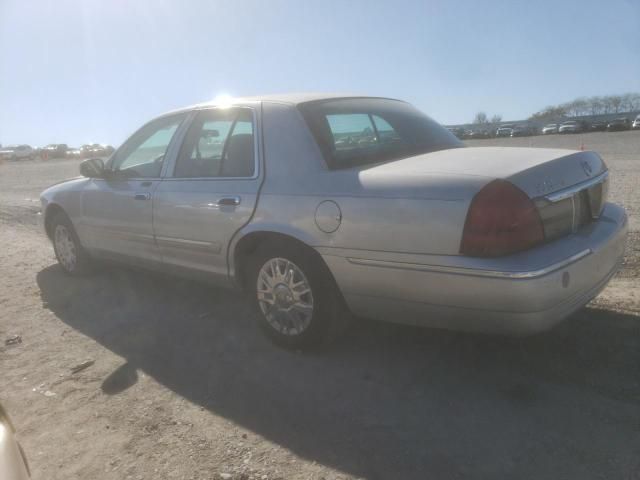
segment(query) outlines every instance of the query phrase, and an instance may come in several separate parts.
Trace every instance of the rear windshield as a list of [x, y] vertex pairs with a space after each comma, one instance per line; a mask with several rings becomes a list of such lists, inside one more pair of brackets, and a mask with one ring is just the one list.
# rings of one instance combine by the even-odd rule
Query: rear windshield
[[317, 142], [330, 168], [342, 168], [386, 162], [424, 153], [465, 146], [452, 133], [410, 105], [396, 100], [356, 98], [303, 103], [299, 107]]

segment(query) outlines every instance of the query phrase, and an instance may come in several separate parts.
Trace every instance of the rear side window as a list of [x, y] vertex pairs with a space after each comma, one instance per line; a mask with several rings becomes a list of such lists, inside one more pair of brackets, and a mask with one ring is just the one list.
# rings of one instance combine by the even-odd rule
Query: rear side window
[[358, 98], [360, 99], [343, 99], [303, 103], [299, 107], [319, 146], [330, 168], [347, 168], [352, 166], [379, 163], [444, 149], [464, 146], [454, 135], [431, 119], [406, 103], [394, 100]]
[[178, 157], [173, 177], [182, 178], [250, 177], [255, 174], [255, 162], [253, 120], [252, 110], [245, 108], [233, 108], [229, 109], [213, 109], [200, 111], [188, 131]]

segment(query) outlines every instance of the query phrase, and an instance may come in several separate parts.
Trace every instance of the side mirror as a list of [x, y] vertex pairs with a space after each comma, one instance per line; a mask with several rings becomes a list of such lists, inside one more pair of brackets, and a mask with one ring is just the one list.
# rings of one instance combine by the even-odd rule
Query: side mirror
[[91, 158], [84, 161], [80, 163], [80, 174], [85, 177], [92, 178], [104, 178], [105, 172], [105, 168], [103, 160], [99, 158]]

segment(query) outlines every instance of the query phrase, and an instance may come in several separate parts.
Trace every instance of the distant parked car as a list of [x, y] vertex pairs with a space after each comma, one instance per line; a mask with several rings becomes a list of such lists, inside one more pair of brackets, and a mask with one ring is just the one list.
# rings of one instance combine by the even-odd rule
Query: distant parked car
[[35, 156], [35, 152], [31, 146], [27, 145], [13, 145], [0, 149], [0, 159], [4, 159], [14, 161], [27, 159], [32, 160]]
[[561, 124], [558, 129], [558, 133], [562, 134], [573, 133], [579, 133], [583, 131], [583, 126], [580, 122], [571, 120], [570, 121], [566, 121]]
[[591, 123], [588, 130], [593, 131], [605, 131], [607, 127], [607, 123], [603, 121], [598, 121]]
[[82, 158], [87, 158], [90, 148], [91, 150], [91, 145], [85, 144], [79, 148], [79, 150], [81, 153]]
[[471, 130], [468, 134], [468, 138], [471, 139], [486, 139], [490, 137], [490, 133], [486, 130]]
[[103, 157], [111, 155], [115, 149], [109, 145], [94, 144], [89, 146], [88, 153], [90, 157]]
[[82, 153], [80, 149], [76, 148], [71, 148], [71, 147], [67, 150], [66, 157], [69, 158], [82, 158]]
[[65, 144], [50, 144], [45, 147], [41, 149], [41, 154], [49, 158], [65, 158], [67, 154], [68, 146]]
[[620, 131], [629, 130], [631, 127], [631, 123], [627, 117], [623, 117], [612, 120], [607, 126], [607, 131]]
[[496, 131], [496, 137], [510, 137], [513, 130], [513, 125], [501, 125]]
[[517, 137], [530, 136], [533, 134], [533, 130], [531, 126], [527, 125], [517, 125], [512, 129], [511, 133], [511, 137]]
[[637, 130], [635, 129], [640, 129], [640, 115], [638, 115], [635, 119], [632, 125], [632, 129]]
[[553, 134], [557, 134], [558, 132], [558, 124], [554, 123], [550, 124], [548, 124], [543, 127], [542, 132], [543, 135]]
[[104, 150], [103, 146], [99, 144], [94, 144], [92, 145], [91, 146], [90, 153], [95, 157], [103, 156], [107, 153]]

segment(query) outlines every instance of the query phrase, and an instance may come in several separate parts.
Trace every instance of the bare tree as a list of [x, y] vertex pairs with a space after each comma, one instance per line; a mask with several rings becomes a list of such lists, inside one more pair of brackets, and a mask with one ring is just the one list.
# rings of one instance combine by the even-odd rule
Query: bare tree
[[496, 114], [492, 116], [490, 120], [490, 123], [494, 125], [499, 124], [502, 120], [502, 116], [498, 114]]
[[623, 101], [621, 96], [617, 95], [615, 95], [611, 97], [611, 104], [613, 109], [616, 114], [620, 113]]
[[591, 115], [597, 115], [601, 113], [602, 113], [604, 107], [602, 98], [598, 96], [594, 96], [589, 99], [589, 110]]
[[478, 112], [475, 116], [473, 122], [473, 124], [483, 125], [487, 123], [488, 123], [488, 121], [487, 116], [485, 112]]
[[628, 93], [621, 96], [622, 104], [622, 109], [628, 112], [632, 112], [640, 109], [640, 94], [636, 93]]
[[560, 117], [567, 116], [577, 117], [581, 116], [605, 114], [629, 112], [640, 110], [640, 93], [627, 93], [623, 95], [616, 95], [585, 97], [576, 98], [572, 101], [556, 106], [550, 106], [534, 114], [529, 118], [542, 121], [556, 120]]
[[567, 112], [564, 105], [558, 106], [549, 106], [542, 110], [533, 114], [530, 118], [530, 120], [534, 120], [546, 122], [554, 121], [558, 121], [567, 116]]

